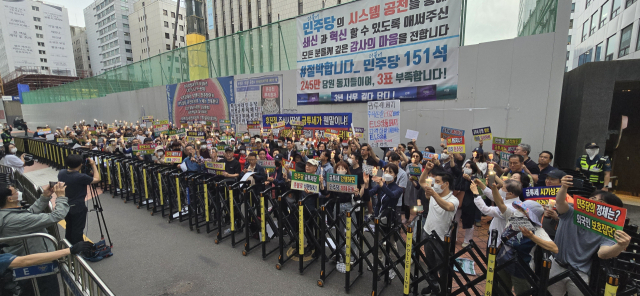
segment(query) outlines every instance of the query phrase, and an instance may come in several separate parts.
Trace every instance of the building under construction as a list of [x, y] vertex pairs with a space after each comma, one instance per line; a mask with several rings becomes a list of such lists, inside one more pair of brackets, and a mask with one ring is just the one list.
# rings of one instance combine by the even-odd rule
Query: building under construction
[[2, 94], [5, 96], [18, 96], [18, 84], [24, 84], [29, 85], [29, 90], [34, 90], [62, 85], [76, 80], [81, 79], [74, 75], [77, 70], [61, 69], [43, 70], [39, 67], [23, 67], [12, 72], [7, 76], [2, 78]]

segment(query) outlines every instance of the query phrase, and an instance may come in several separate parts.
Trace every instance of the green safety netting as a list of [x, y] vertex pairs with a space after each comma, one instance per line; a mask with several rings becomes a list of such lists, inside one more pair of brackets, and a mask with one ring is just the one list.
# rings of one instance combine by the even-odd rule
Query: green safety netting
[[[296, 64], [297, 42], [296, 20], [293, 18], [222, 37], [205, 41], [206, 51], [206, 66], [198, 62], [199, 67], [208, 67], [208, 78], [245, 74], [259, 73], [294, 69]], [[108, 94], [188, 81], [198, 78], [191, 79], [189, 68], [189, 46], [169, 51], [141, 61], [114, 69], [93, 77], [79, 80], [59, 86], [31, 91], [23, 94], [24, 104], [36, 104], [62, 102], [90, 99], [104, 96]], [[190, 46], [194, 49], [202, 50], [202, 43]]]

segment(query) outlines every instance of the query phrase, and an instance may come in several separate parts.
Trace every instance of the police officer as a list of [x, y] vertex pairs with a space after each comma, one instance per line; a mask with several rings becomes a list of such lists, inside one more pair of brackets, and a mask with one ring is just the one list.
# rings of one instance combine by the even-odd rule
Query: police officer
[[586, 154], [577, 159], [576, 166], [576, 171], [582, 172], [597, 189], [607, 191], [611, 188], [609, 186], [611, 167], [611, 162], [608, 156], [599, 156], [599, 146], [595, 143], [590, 143], [585, 145]]
[[9, 150], [9, 144], [10, 144], [12, 140], [12, 136], [7, 126], [5, 126], [3, 130], [3, 133], [0, 135], [2, 139], [5, 150], [5, 154], [8, 154]]

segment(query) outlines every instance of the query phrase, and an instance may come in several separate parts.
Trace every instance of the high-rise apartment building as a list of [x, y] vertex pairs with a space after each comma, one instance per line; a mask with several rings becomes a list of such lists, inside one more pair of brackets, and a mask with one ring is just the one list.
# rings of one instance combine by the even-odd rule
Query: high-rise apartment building
[[24, 0], [22, 1], [3, 1], [0, 5], [0, 54], [0, 74], [5, 82], [24, 74], [38, 74], [68, 76], [76, 76], [71, 37], [69, 29], [69, 22], [67, 8], [38, 1]]
[[576, 0], [572, 5], [570, 28], [567, 43], [567, 58], [565, 70], [569, 71], [581, 65], [589, 62], [606, 61], [621, 59], [640, 59], [640, 4], [638, 0]]
[[88, 44], [86, 31], [84, 27], [70, 26], [70, 30], [72, 39], [73, 52], [77, 75], [78, 77], [85, 78], [92, 76], [91, 69], [90, 61]]
[[178, 13], [177, 28], [176, 27], [176, 2], [169, 0], [140, 0], [134, 4], [134, 12], [129, 15], [129, 24], [130, 28], [133, 57], [134, 62], [136, 62], [173, 49], [175, 37], [175, 47], [185, 47], [186, 26], [184, 2], [182, 2]]
[[282, 20], [294, 17], [340, 4], [354, 1], [352, 0], [206, 0], [207, 20], [209, 39], [233, 34], [234, 33], [251, 29]]
[[84, 14], [87, 37], [89, 47], [90, 61], [94, 75], [98, 75], [104, 72], [133, 62], [128, 16], [133, 10], [133, 0], [98, 0], [93, 3], [84, 9]]

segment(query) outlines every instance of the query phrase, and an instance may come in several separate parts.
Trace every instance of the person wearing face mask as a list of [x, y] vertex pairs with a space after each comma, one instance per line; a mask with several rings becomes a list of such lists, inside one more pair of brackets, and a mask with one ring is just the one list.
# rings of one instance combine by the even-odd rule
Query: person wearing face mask
[[164, 149], [161, 145], [157, 145], [155, 149], [155, 153], [153, 161], [158, 164], [160, 164], [164, 163], [164, 157], [165, 157], [164, 153]]
[[462, 170], [461, 170], [456, 166], [452, 168], [457, 182], [456, 187], [462, 192], [462, 200], [459, 200], [460, 205], [459, 210], [456, 215], [456, 222], [459, 218], [462, 223], [462, 228], [465, 233], [462, 247], [466, 247], [471, 239], [473, 238], [474, 227], [474, 223], [476, 219], [476, 212], [480, 212], [474, 204], [474, 194], [470, 189], [470, 185], [474, 180], [481, 176], [481, 172], [473, 161], [470, 161], [465, 164]]
[[[335, 193], [337, 198], [337, 202], [339, 205], [341, 219], [346, 219], [346, 213], [352, 210], [355, 203], [360, 200], [361, 193], [365, 190], [364, 189], [356, 188], [353, 192], [349, 193], [343, 192], [339, 192]], [[352, 171], [350, 171], [348, 163], [344, 161], [339, 161], [336, 165], [335, 170], [337, 174], [342, 175], [354, 175]], [[339, 272], [344, 273], [346, 269], [344, 265], [344, 259], [339, 253], [339, 262], [337, 266]], [[345, 225], [341, 223], [338, 226], [338, 231], [344, 233], [346, 232]], [[354, 231], [357, 226], [351, 227], [352, 234], [354, 234]], [[332, 260], [337, 262], [338, 258], [337, 257], [333, 257]], [[346, 246], [342, 246], [343, 253], [346, 250]], [[357, 220], [355, 218], [352, 222]]]
[[[0, 187], [0, 237], [4, 238], [35, 233], [48, 233], [46, 228], [56, 225], [60, 221], [64, 219], [69, 210], [69, 206], [68, 199], [65, 194], [66, 186], [62, 183], [57, 183], [52, 189], [48, 184], [44, 189], [42, 195], [27, 209], [21, 208], [22, 193], [13, 187]], [[57, 275], [51, 275], [36, 278], [40, 295], [59, 295], [59, 285]], [[32, 238], [27, 240], [29, 254], [43, 253], [55, 251], [56, 247], [49, 241], [41, 238]], [[26, 255], [25, 247], [21, 241], [16, 241], [4, 249], [5, 252], [20, 256]], [[55, 206], [51, 213], [43, 213], [48, 208], [51, 196], [55, 192], [56, 194]], [[24, 291], [33, 291], [30, 280], [19, 282]]]
[[[507, 207], [504, 202], [496, 187], [492, 185], [492, 193], [496, 204], [503, 217], [507, 222], [499, 240], [504, 240], [504, 246], [500, 250], [496, 257], [497, 264], [502, 265], [513, 259], [517, 256], [525, 263], [529, 263], [532, 258], [533, 250], [536, 245], [553, 253], [558, 253], [558, 247], [551, 239], [542, 227], [539, 221], [543, 211], [542, 206], [535, 201], [528, 201], [522, 202], [517, 200], [512, 203], [512, 207]], [[513, 264], [496, 273], [506, 285], [509, 291], [503, 290], [501, 285], [497, 287], [501, 291], [500, 295], [508, 295], [514, 289], [516, 295], [523, 295], [531, 286], [527, 280], [526, 272]], [[512, 223], [517, 220], [529, 222], [531, 227], [515, 227]]]
[[23, 172], [24, 174], [24, 166], [25, 162], [24, 158], [25, 154], [23, 153], [20, 157], [16, 156], [17, 150], [17, 149], [13, 143], [10, 143], [8, 146], [9, 150], [7, 155], [3, 158], [0, 160], [0, 164], [2, 165], [11, 167], [22, 174]]
[[[420, 176], [419, 183], [425, 192], [425, 196], [428, 201], [428, 214], [423, 229], [423, 237], [429, 237], [434, 230], [443, 242], [449, 229], [459, 205], [459, 201], [453, 194], [451, 190], [451, 186], [453, 182], [453, 177], [439, 168], [434, 171], [434, 166], [431, 162], [427, 162], [425, 168]], [[425, 255], [429, 270], [442, 263], [441, 256], [437, 255], [438, 250], [441, 255], [444, 250], [444, 246], [436, 241], [435, 244], [425, 244]], [[429, 275], [426, 280], [430, 285], [421, 291], [422, 295], [433, 293], [440, 293], [440, 288], [438, 282], [433, 276]], [[433, 169], [435, 174], [433, 179], [428, 178], [429, 174]]]
[[611, 161], [608, 156], [601, 156], [599, 153], [599, 146], [595, 143], [590, 143], [585, 145], [586, 153], [576, 160], [576, 171], [581, 171], [598, 190], [608, 191], [611, 188], [609, 184], [610, 183]]

